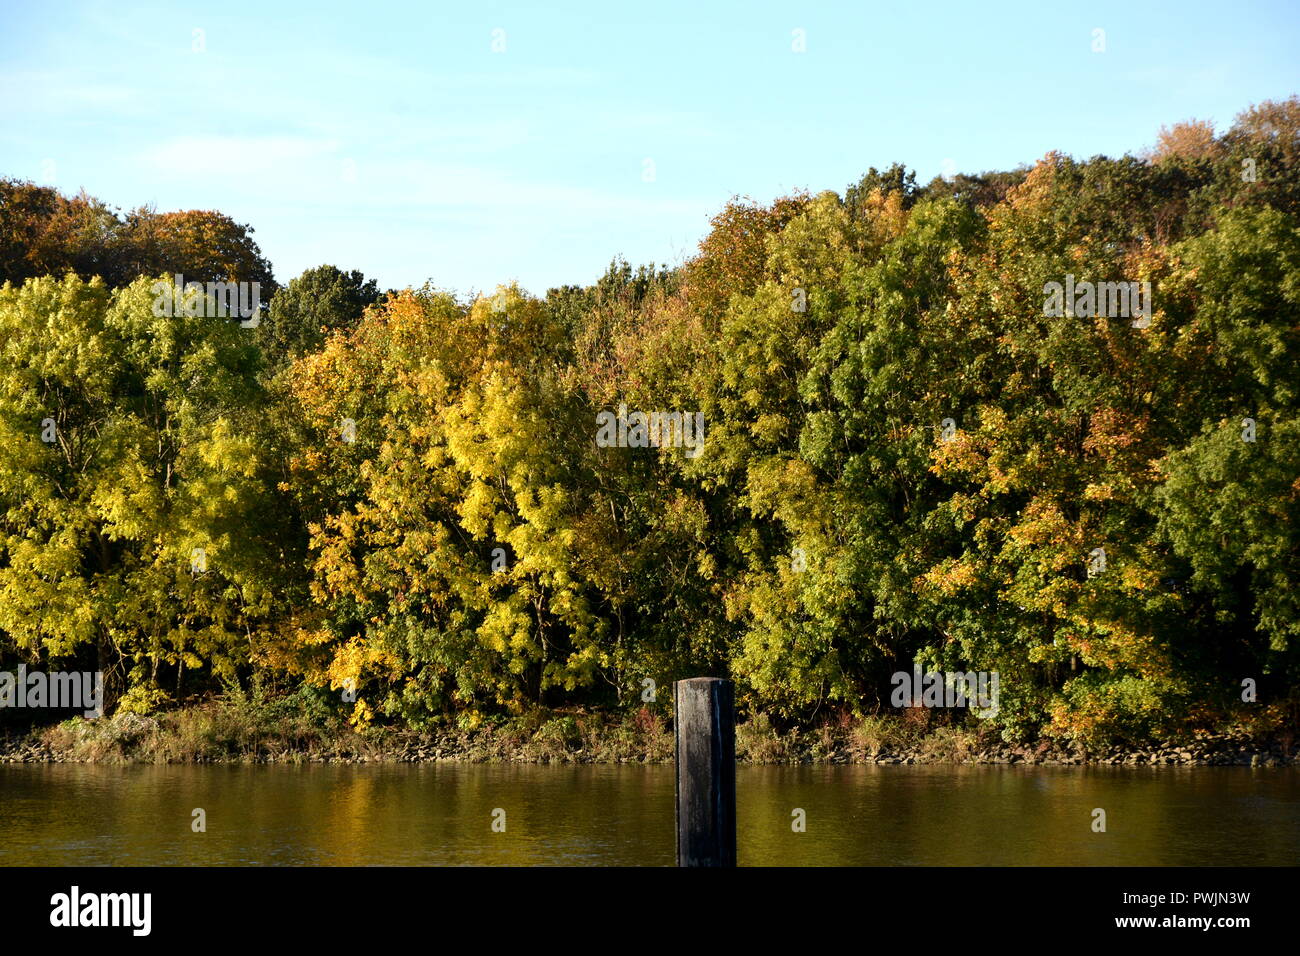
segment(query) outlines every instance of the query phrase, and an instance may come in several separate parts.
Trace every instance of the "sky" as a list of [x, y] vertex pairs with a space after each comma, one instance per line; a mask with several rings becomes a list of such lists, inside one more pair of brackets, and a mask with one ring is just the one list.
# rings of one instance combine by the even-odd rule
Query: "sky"
[[713, 216], [733, 195], [768, 201], [797, 189], [842, 191], [869, 169], [903, 161], [923, 183], [940, 174], [1016, 168], [1054, 149], [1079, 157], [1136, 153], [1152, 144], [1161, 125], [1197, 117], [1225, 129], [1244, 106], [1300, 92], [1300, 2], [958, 2], [675, 2], [633, 3], [333, 2], [110, 3], [0, 0], [0, 175], [86, 192], [124, 210], [150, 204], [158, 210], [216, 209], [249, 226], [280, 282], [323, 263], [361, 271], [387, 289], [432, 284], [464, 294], [516, 280], [536, 295], [555, 285], [592, 283], [613, 258], [676, 265], [691, 255]]

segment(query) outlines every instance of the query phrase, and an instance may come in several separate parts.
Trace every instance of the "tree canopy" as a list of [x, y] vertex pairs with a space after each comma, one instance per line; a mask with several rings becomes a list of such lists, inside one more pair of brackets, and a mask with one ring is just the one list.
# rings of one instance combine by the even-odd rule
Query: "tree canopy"
[[798, 722], [831, 707], [867, 714], [888, 700], [890, 673], [915, 667], [1000, 673], [1002, 702], [990, 720], [1009, 738], [1138, 739], [1227, 718], [1244, 707], [1243, 680], [1279, 715], [1300, 686], [1300, 167], [1300, 99], [1251, 107], [1222, 135], [1196, 122], [1165, 129], [1148, 157], [1074, 159], [1054, 152], [1018, 170], [958, 175], [922, 186], [904, 165], [872, 170], [846, 190], [726, 203], [692, 259], [675, 269], [615, 261], [599, 280], [534, 296], [512, 284], [467, 301], [432, 286], [384, 294], [360, 273], [321, 265], [278, 289], [258, 329], [225, 318], [156, 313], [149, 284], [161, 274], [272, 282], [248, 230], [213, 212], [116, 214], [98, 202], [6, 179], [0, 190], [0, 654], [35, 661], [96, 660], [117, 676], [121, 705], [144, 710], [192, 690], [265, 672], [329, 692], [356, 722], [481, 720], [540, 705], [640, 706], [640, 687], [704, 673], [734, 677], [742, 707]]

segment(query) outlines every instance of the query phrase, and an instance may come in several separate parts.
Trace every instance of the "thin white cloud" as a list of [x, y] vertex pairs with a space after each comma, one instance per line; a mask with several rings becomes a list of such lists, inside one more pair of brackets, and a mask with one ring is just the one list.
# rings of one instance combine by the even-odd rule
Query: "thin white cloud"
[[63, 110], [85, 108], [125, 107], [138, 99], [137, 91], [127, 86], [86, 82], [70, 82], [63, 73], [26, 70], [0, 73], [0, 110], [17, 113], [57, 113]]
[[249, 137], [245, 136], [187, 136], [170, 140], [145, 150], [139, 156], [141, 163], [161, 173], [194, 176], [229, 178], [276, 172], [291, 174], [292, 164], [313, 161], [338, 151], [338, 141], [286, 136]]

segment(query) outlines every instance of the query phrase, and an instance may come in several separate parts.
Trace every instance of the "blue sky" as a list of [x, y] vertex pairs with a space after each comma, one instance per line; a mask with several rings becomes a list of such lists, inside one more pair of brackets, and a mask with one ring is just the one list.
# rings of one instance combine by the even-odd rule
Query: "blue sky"
[[[1225, 126], [1247, 104], [1300, 92], [1300, 4], [1293, 2], [1057, 3], [896, 3], [607, 3], [237, 2], [147, 5], [4, 1], [0, 51], [0, 173], [98, 196], [123, 209], [149, 203], [160, 209], [216, 208], [249, 225], [281, 282], [323, 262], [361, 270], [387, 288], [432, 282], [464, 293], [514, 279], [539, 295], [552, 285], [592, 282], [612, 257], [675, 264], [690, 255], [717, 209], [733, 194], [768, 200], [795, 188], [841, 190], [869, 167], [905, 161], [923, 182], [945, 172], [1012, 168], [1056, 149], [1078, 156], [1135, 152], [1151, 144], [1160, 125], [1196, 116]], [[1105, 52], [1092, 51], [1097, 28], [1104, 30]], [[803, 30], [807, 51], [795, 53], [796, 30]]]

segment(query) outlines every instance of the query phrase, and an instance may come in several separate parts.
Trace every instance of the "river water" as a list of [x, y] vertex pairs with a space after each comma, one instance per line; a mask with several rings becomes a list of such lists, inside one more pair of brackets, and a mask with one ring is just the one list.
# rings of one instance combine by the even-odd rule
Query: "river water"
[[[674, 864], [674, 786], [671, 766], [478, 765], [445, 763], [420, 765], [192, 766], [0, 765], [0, 865], [464, 865], [536, 864], [665, 866]], [[1197, 768], [885, 766], [765, 767], [737, 767], [738, 853], [740, 865], [1294, 865], [1300, 862], [1300, 768]], [[203, 809], [207, 832], [193, 832], [194, 810]], [[1094, 832], [1095, 809], [1105, 810], [1105, 833]], [[797, 809], [804, 810], [805, 832], [793, 830]]]

